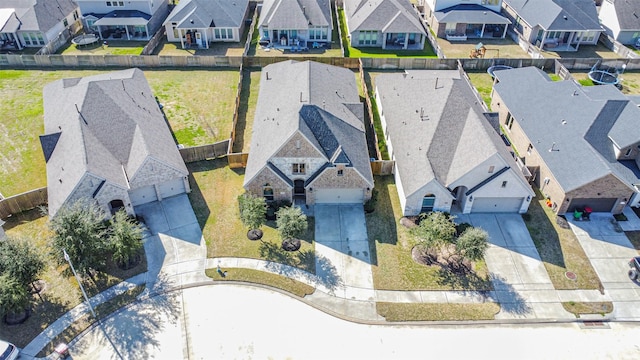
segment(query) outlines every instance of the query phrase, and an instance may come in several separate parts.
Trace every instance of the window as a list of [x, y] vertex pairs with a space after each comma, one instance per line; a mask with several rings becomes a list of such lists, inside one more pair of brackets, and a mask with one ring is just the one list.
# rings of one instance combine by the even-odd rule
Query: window
[[436, 196], [433, 194], [426, 194], [423, 198], [421, 209], [421, 212], [425, 212], [432, 211], [434, 207], [435, 203]]
[[87, 26], [92, 29], [92, 30], [97, 31], [97, 27], [94, 26], [94, 24], [96, 20], [88, 20], [90, 19], [86, 20], [87, 22]]
[[[42, 33], [37, 33], [37, 37], [39, 45], [45, 45], [45, 43]], [[34, 43], [35, 45], [35, 40]], [[33, 37], [33, 34], [32, 35]]]
[[[310, 27], [309, 30], [309, 40], [327, 40], [328, 36], [328, 28], [326, 27]], [[293, 39], [294, 38], [296, 36], [292, 35]]]
[[508, 112], [506, 123], [505, 123], [508, 129], [511, 130], [514, 120], [513, 116], [509, 113]]
[[214, 35], [215, 39], [233, 39], [233, 33], [232, 29], [221, 28], [218, 28], [214, 29]]
[[495, 166], [490, 166], [488, 172], [489, 173], [493, 173], [495, 168]]
[[77, 9], [76, 11], [74, 11], [73, 16], [74, 22], [76, 19], [77, 21], [79, 17]]
[[506, 188], [508, 182], [507, 181], [503, 181], [501, 186], [502, 188]]
[[112, 6], [112, 2], [111, 1], [107, 1], [106, 4], [107, 7], [111, 7]]
[[457, 23], [446, 23], [445, 32], [445, 34], [450, 35], [455, 35]]
[[344, 170], [342, 169], [338, 170], [337, 171], [337, 176], [343, 176], [344, 172]]
[[527, 149], [527, 153], [530, 154], [531, 154], [531, 152], [533, 148], [532, 144], [529, 144]]
[[273, 201], [274, 199], [274, 193], [273, 189], [268, 182], [263, 187], [263, 197], [268, 201]]
[[106, 6], [111, 7], [123, 7], [124, 5], [124, 1], [107, 1], [106, 4]]
[[68, 26], [68, 21], [65, 17], [63, 20], [63, 26], [66, 27]]
[[377, 44], [378, 32], [376, 31], [360, 31], [359, 34], [359, 45], [375, 45]]
[[632, 149], [630, 148], [628, 149], [626, 150], [628, 151], [626, 151], [624, 156], [627, 157], [629, 157], [631, 155]]
[[292, 173], [295, 174], [305, 174], [305, 164], [303, 163], [295, 163], [293, 164], [292, 165]]
[[31, 40], [28, 33], [23, 33], [23, 38], [26, 45], [31, 45]]

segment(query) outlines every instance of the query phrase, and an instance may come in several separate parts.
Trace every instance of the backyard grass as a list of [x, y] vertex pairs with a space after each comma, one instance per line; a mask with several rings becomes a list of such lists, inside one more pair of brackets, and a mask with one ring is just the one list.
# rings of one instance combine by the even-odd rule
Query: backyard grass
[[588, 314], [601, 314], [602, 316], [613, 311], [613, 302], [563, 302], [562, 305], [565, 310], [573, 314], [579, 319], [581, 315]]
[[389, 50], [391, 49], [386, 50], [376, 47], [366, 47], [356, 48], [352, 47], [347, 37], [347, 30], [346, 21], [343, 8], [338, 9], [339, 24], [341, 28], [343, 47], [344, 45], [344, 57], [359, 58], [389, 58], [412, 57], [438, 57], [427, 38], [425, 41], [423, 50]]
[[[622, 93], [632, 95], [640, 95], [640, 72], [634, 71], [626, 71], [618, 77], [621, 79]], [[590, 86], [594, 84], [588, 77], [588, 72], [573, 72], [572, 70], [571, 74], [574, 79], [583, 85]]]
[[230, 169], [227, 164], [227, 159], [222, 159], [189, 163], [188, 167], [191, 173], [190, 184], [193, 190], [189, 197], [203, 232], [207, 247], [207, 257], [237, 257], [261, 259], [269, 260], [294, 266], [315, 274], [314, 237], [314, 218], [308, 218], [308, 228], [305, 234], [301, 236], [302, 246], [299, 252], [287, 252], [281, 249], [281, 241], [275, 227], [275, 221], [270, 221], [262, 227], [264, 233], [262, 241], [251, 241], [247, 239], [246, 234], [248, 229], [243, 226], [239, 218], [237, 197], [245, 192], [242, 187], [244, 176], [244, 169]]
[[213, 279], [220, 282], [229, 281], [239, 281], [266, 285], [280, 289], [299, 297], [303, 297], [311, 294], [316, 290], [313, 287], [293, 279], [284, 276], [257, 270], [240, 268], [225, 268], [226, 276], [222, 277], [217, 273], [217, 269], [206, 269], [205, 271], [206, 275]]
[[122, 41], [108, 40], [108, 45], [104, 45], [103, 41], [99, 41], [95, 44], [90, 46], [84, 46], [80, 48], [73, 44], [69, 43], [58, 50], [56, 54], [69, 55], [140, 55], [144, 47], [148, 43], [145, 41]]
[[493, 85], [493, 78], [485, 71], [481, 72], [467, 72], [472, 84], [476, 89], [489, 109], [491, 104], [491, 93]]
[[[30, 70], [0, 70], [0, 115], [0, 142], [3, 146], [0, 156], [0, 193], [6, 197], [37, 188], [46, 186], [46, 177], [45, 164], [38, 136], [44, 133], [42, 91], [44, 85], [55, 80], [94, 75], [102, 72], [65, 70], [52, 71]], [[155, 94], [163, 104], [171, 126], [180, 142], [186, 145], [202, 145], [228, 138], [232, 129], [233, 111], [239, 77], [238, 71], [233, 70], [207, 71], [149, 70], [144, 72]], [[191, 78], [198, 81], [187, 81]]]
[[[558, 226], [557, 216], [545, 203], [545, 199], [536, 188], [536, 198], [532, 200], [528, 213], [523, 217], [539, 254], [555, 289], [559, 290], [574, 289], [596, 289], [603, 291], [602, 285], [589, 260], [571, 229]], [[570, 280], [564, 275], [568, 271], [573, 272], [577, 275], [577, 280]]]
[[385, 290], [471, 290], [490, 290], [492, 286], [488, 276], [488, 271], [485, 263], [481, 261], [474, 264], [474, 273], [461, 276], [442, 270], [436, 266], [427, 266], [419, 264], [412, 259], [411, 250], [414, 244], [408, 229], [398, 223], [402, 214], [393, 176], [375, 176], [375, 189], [379, 192], [375, 212], [366, 215], [367, 231], [370, 243], [372, 258], [372, 270], [375, 289]]
[[495, 315], [501, 310], [498, 304], [489, 302], [478, 304], [441, 304], [419, 303], [400, 303], [376, 302], [377, 312], [387, 320], [392, 322], [407, 321], [453, 321], [476, 320], [491, 320], [495, 319]]
[[[32, 298], [31, 316], [23, 324], [8, 326], [0, 322], [0, 337], [14, 343], [19, 347], [23, 347], [48, 326], [65, 313], [83, 301], [83, 299], [78, 283], [66, 264], [61, 265], [50, 255], [51, 239], [52, 234], [47, 225], [48, 217], [42, 215], [38, 208], [30, 211], [15, 215], [7, 218], [4, 227], [8, 236], [30, 239], [45, 258], [46, 266], [40, 277], [45, 283], [45, 289], [39, 296], [34, 294]], [[107, 263], [106, 271], [97, 273], [95, 282], [88, 278], [83, 279], [83, 284], [88, 296], [92, 296], [124, 280], [147, 270], [146, 257], [142, 253], [142, 261], [134, 268], [127, 270], [122, 270], [111, 262]]]
[[239, 101], [238, 119], [236, 129], [236, 136], [232, 151], [236, 153], [240, 152], [249, 153], [253, 128], [253, 124], [259, 91], [261, 72], [258, 68], [251, 70], [244, 70], [243, 76], [242, 89]]
[[468, 59], [471, 52], [481, 41], [487, 50], [485, 54], [485, 59], [498, 58], [506, 58], [527, 59], [531, 57], [516, 43], [508, 37], [504, 39], [491, 39], [487, 38], [479, 39], [470, 39], [467, 41], [455, 41], [451, 42], [445, 39], [437, 38], [437, 42], [445, 56], [448, 58], [457, 58]]

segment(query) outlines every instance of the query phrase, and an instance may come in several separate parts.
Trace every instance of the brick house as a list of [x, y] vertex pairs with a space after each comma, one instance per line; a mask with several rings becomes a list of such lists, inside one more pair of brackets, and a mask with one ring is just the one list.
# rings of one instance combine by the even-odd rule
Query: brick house
[[409, 216], [432, 210], [465, 213], [498, 212], [525, 213], [534, 194], [522, 171], [490, 122], [474, 94], [470, 83], [456, 70], [428, 71], [416, 70], [393, 74], [384, 74], [376, 76], [376, 101], [389, 153], [395, 162], [394, 175], [403, 215]]
[[244, 187], [248, 192], [265, 197], [268, 201], [285, 200], [300, 204], [312, 205], [319, 203], [363, 203], [369, 199], [374, 185], [364, 130], [364, 108], [360, 100], [353, 72], [348, 69], [309, 61], [299, 62], [289, 60], [269, 65], [262, 69], [259, 95], [255, 114], [250, 152], [245, 173]]
[[562, 214], [589, 206], [594, 211], [620, 213], [626, 205], [638, 206], [640, 187], [640, 171], [638, 164], [640, 157], [640, 134], [637, 130], [640, 110], [633, 101], [611, 85], [583, 87], [573, 81], [552, 81], [547, 74], [534, 67], [496, 71], [497, 82], [492, 91], [492, 109], [498, 112], [501, 125], [522, 160], [535, 176], [536, 183], [555, 211]]
[[122, 207], [131, 215], [135, 215], [135, 206], [191, 191], [187, 180], [188, 172], [161, 111], [141, 70], [129, 69], [81, 78], [63, 79], [47, 84], [43, 89], [45, 133], [40, 139], [46, 163], [49, 215], [53, 217], [61, 207], [81, 199], [92, 199], [107, 213], [113, 213]]

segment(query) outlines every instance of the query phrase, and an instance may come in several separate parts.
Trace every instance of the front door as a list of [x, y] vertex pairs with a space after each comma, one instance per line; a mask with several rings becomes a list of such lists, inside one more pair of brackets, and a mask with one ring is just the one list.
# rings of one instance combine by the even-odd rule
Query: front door
[[304, 180], [299, 179], [294, 181], [294, 196], [305, 196]]

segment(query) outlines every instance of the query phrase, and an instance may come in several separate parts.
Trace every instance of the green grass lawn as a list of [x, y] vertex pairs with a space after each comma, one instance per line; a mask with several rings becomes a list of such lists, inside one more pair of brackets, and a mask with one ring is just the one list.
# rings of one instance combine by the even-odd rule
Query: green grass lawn
[[303, 297], [312, 294], [315, 290], [315, 288], [303, 283], [285, 276], [270, 273], [251, 269], [237, 268], [225, 268], [226, 276], [222, 277], [217, 273], [217, 269], [208, 269], [205, 271], [207, 276], [208, 276], [216, 281], [239, 281], [251, 283], [263, 284], [283, 290], [299, 297]]
[[476, 320], [491, 320], [495, 319], [495, 315], [500, 311], [500, 306], [495, 303], [467, 304], [442, 304], [420, 303], [395, 303], [377, 302], [376, 306], [378, 313], [388, 321], [453, 321]]
[[602, 316], [613, 311], [613, 303], [611, 302], [563, 302], [562, 305], [565, 310], [569, 312], [574, 314], [578, 318], [584, 314], [601, 314]]
[[[81, 77], [101, 73], [97, 71], [84, 71], [64, 70], [52, 71], [30, 70], [0, 70], [0, 115], [0, 142], [3, 146], [0, 156], [0, 193], [6, 197], [37, 188], [46, 186], [45, 164], [38, 137], [44, 133], [42, 92], [44, 84], [64, 78]], [[238, 71], [233, 70], [207, 71], [149, 70], [144, 72], [155, 94], [163, 104], [171, 126], [180, 142], [188, 146], [205, 144], [229, 138], [232, 128], [233, 111], [239, 77]]]
[[[8, 218], [4, 227], [8, 236], [30, 239], [45, 258], [46, 267], [40, 277], [46, 284], [45, 290], [40, 296], [32, 295], [32, 315], [22, 324], [9, 327], [0, 323], [0, 338], [13, 342], [19, 347], [23, 347], [48, 326], [61, 316], [84, 300], [81, 293], [78, 283], [66, 264], [60, 265], [56, 259], [52, 258], [50, 249], [52, 232], [48, 228], [48, 216], [43, 216], [37, 208]], [[146, 271], [147, 267], [146, 258], [143, 253], [141, 262], [134, 268], [127, 270], [122, 270], [112, 263], [108, 261], [106, 271], [97, 273], [95, 282], [88, 278], [83, 280], [83, 284], [88, 296], [92, 296], [126, 279]]]
[[473, 86], [474, 86], [482, 98], [486, 105], [490, 108], [491, 100], [491, 93], [493, 85], [493, 78], [485, 71], [483, 72], [468, 72], [467, 74], [469, 77]]
[[488, 290], [492, 288], [485, 262], [481, 261], [474, 264], [474, 273], [464, 276], [457, 276], [436, 266], [427, 266], [419, 264], [412, 259], [411, 252], [414, 243], [408, 229], [398, 223], [402, 216], [396, 187], [393, 176], [376, 176], [375, 181], [375, 187], [378, 192], [378, 198], [375, 211], [366, 215], [367, 230], [371, 248], [373, 281], [376, 289], [393, 290], [449, 290], [453, 289], [478, 290]]
[[144, 47], [148, 43], [144, 41], [108, 40], [108, 45], [104, 45], [103, 41], [99, 41], [95, 44], [90, 46], [84, 46], [79, 48], [75, 45], [70, 43], [68, 45], [64, 46], [57, 51], [58, 54], [67, 55], [140, 55]]
[[344, 9], [340, 8], [338, 9], [339, 23], [341, 29], [343, 46], [345, 47], [344, 52], [344, 57], [359, 58], [389, 58], [412, 57], [437, 57], [437, 56], [428, 39], [425, 41], [423, 50], [385, 50], [375, 47], [367, 48], [369, 47], [356, 48], [352, 47], [347, 37], [347, 30], [346, 21], [344, 13]]
[[187, 165], [191, 173], [190, 182], [193, 191], [189, 196], [197, 218], [202, 228], [204, 238], [207, 245], [207, 257], [240, 257], [270, 260], [301, 268], [315, 274], [314, 235], [314, 218], [309, 218], [307, 231], [301, 238], [302, 246], [299, 252], [287, 252], [280, 249], [281, 241], [275, 227], [275, 222], [271, 221], [262, 227], [264, 234], [262, 241], [251, 241], [246, 238], [247, 229], [240, 222], [237, 197], [245, 192], [242, 187], [244, 176], [244, 169], [230, 169], [227, 165], [227, 160], [223, 158], [215, 160], [198, 162]]
[[248, 153], [250, 149], [254, 117], [258, 98], [261, 75], [261, 72], [258, 68], [253, 70], [244, 70], [244, 74], [238, 114], [238, 120], [236, 128], [236, 134], [235, 141], [233, 145], [233, 152], [241, 152]]
[[[551, 280], [556, 290], [575, 289], [602, 289], [601, 283], [583, 249], [571, 229], [562, 227], [558, 225], [556, 214], [550, 208], [546, 206], [544, 197], [536, 190], [537, 196], [532, 201], [527, 214], [523, 216], [524, 220]], [[564, 275], [569, 270], [577, 275], [577, 280], [570, 280]]]

